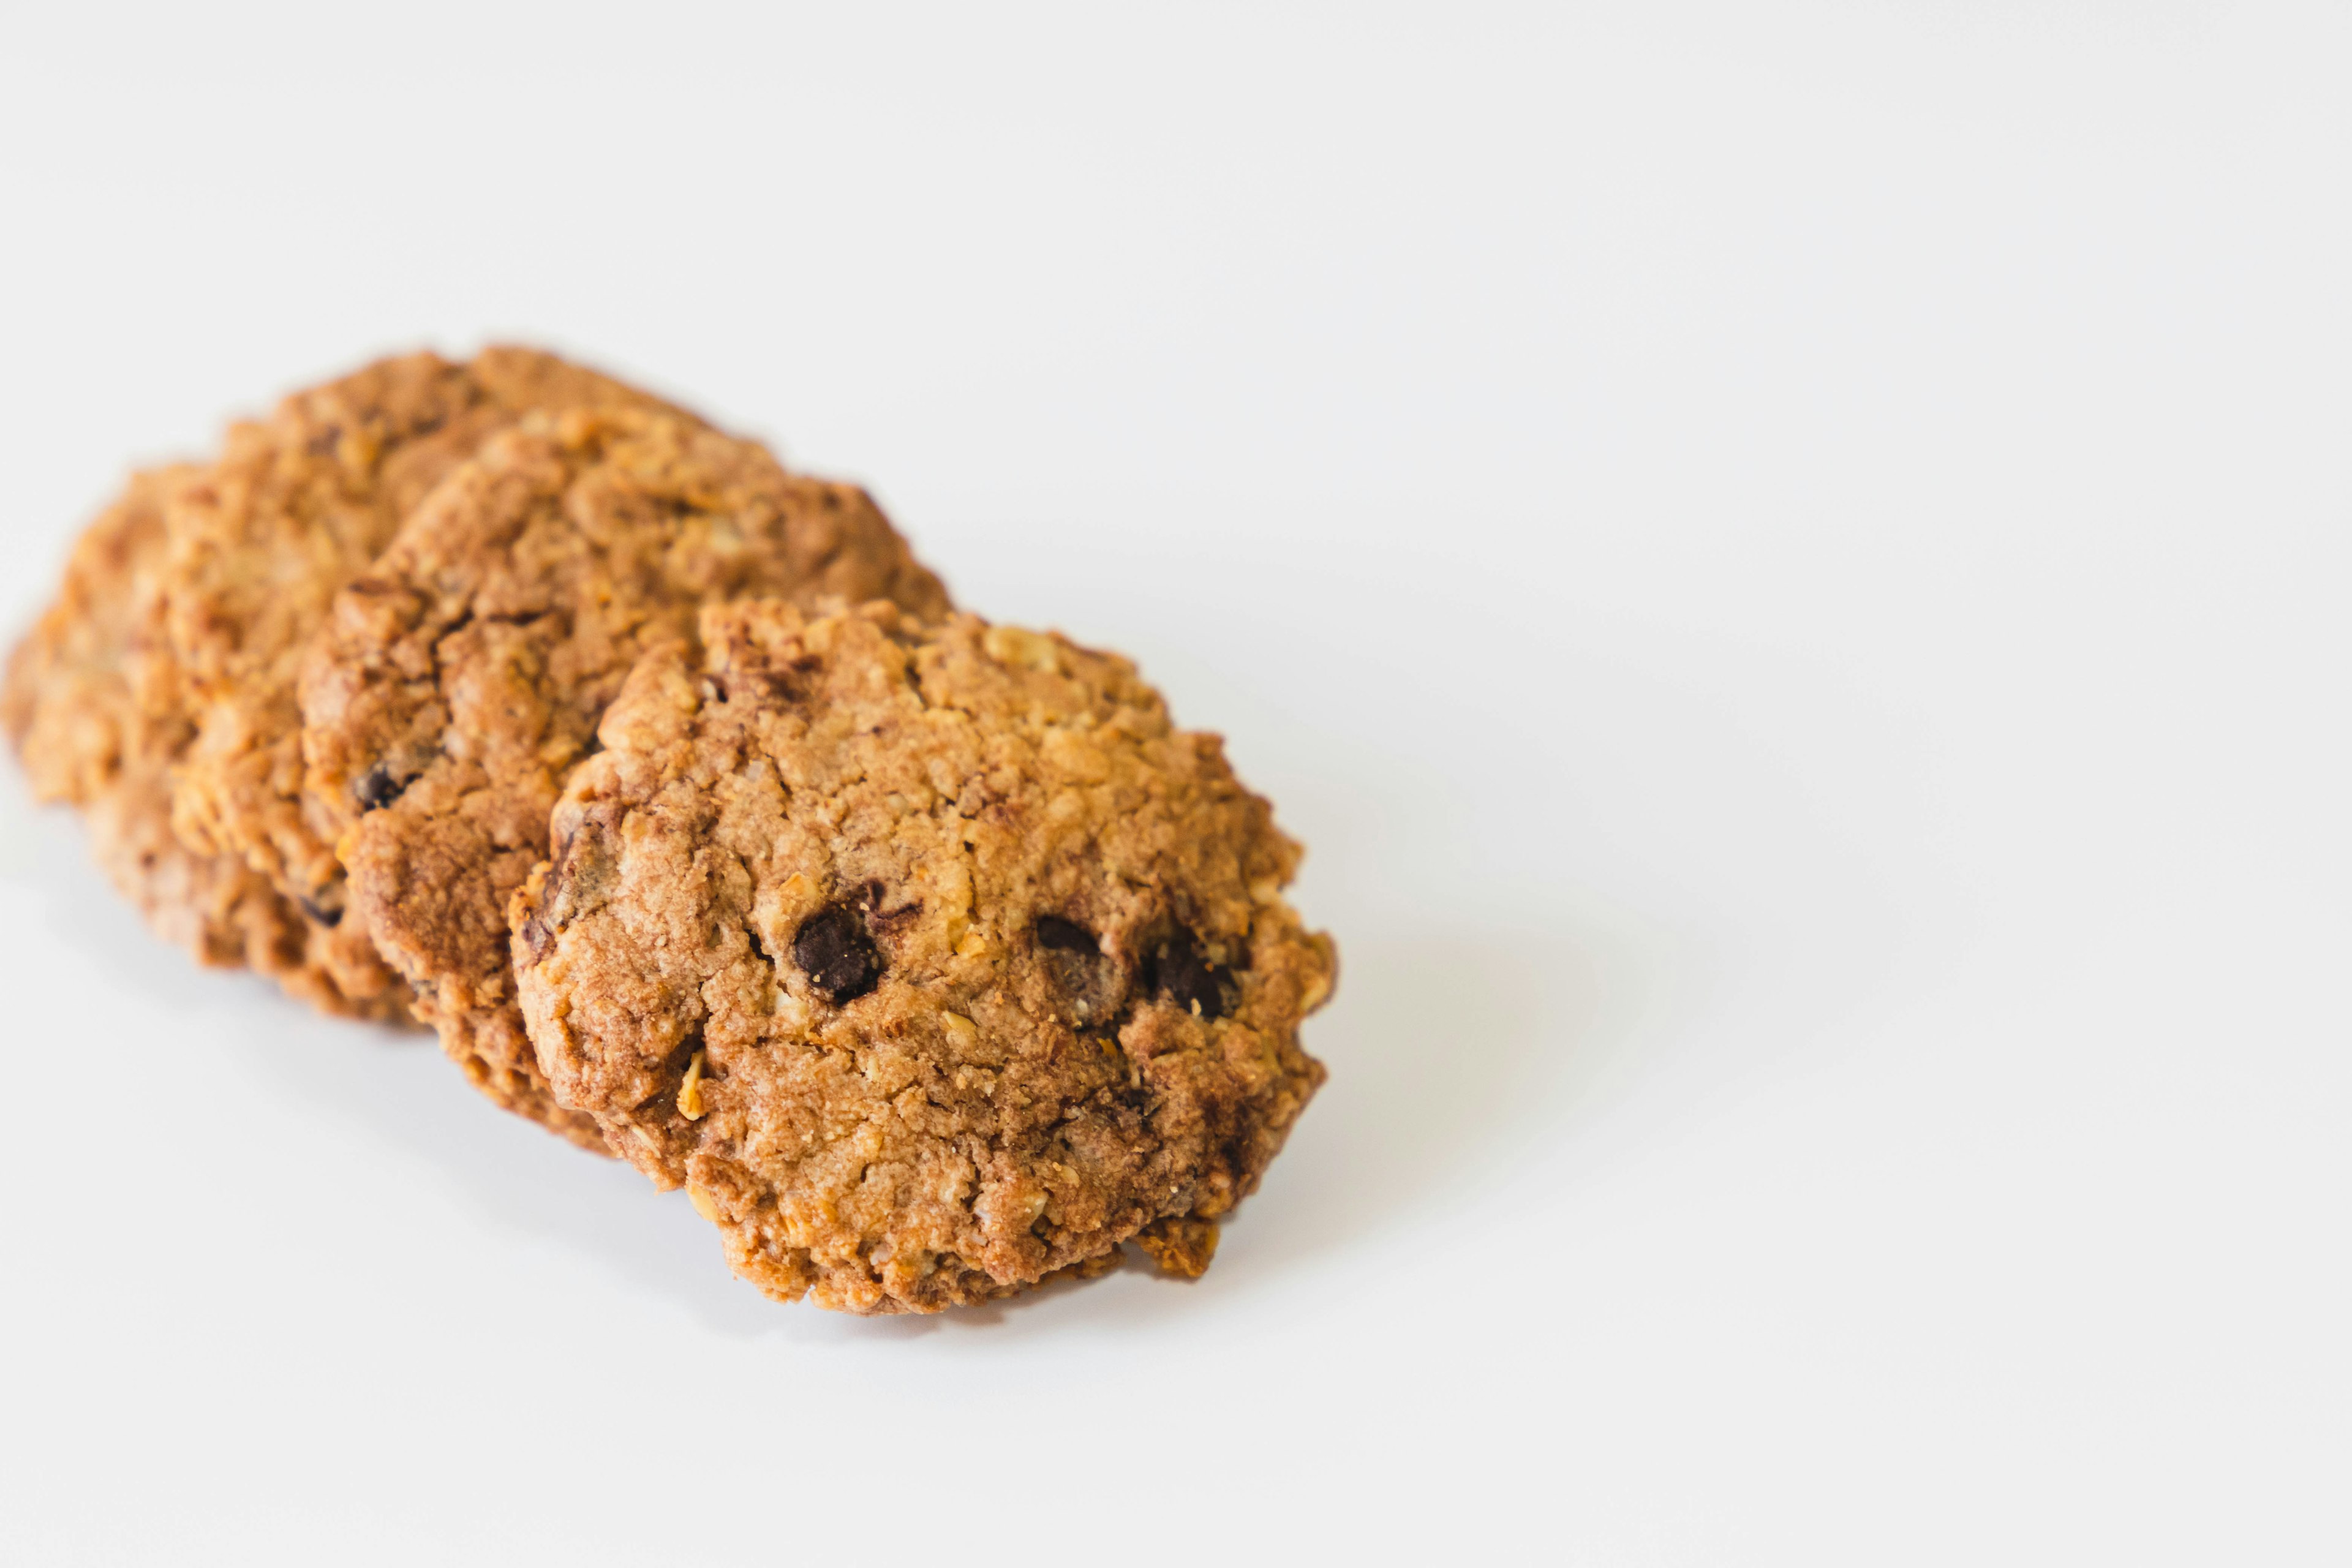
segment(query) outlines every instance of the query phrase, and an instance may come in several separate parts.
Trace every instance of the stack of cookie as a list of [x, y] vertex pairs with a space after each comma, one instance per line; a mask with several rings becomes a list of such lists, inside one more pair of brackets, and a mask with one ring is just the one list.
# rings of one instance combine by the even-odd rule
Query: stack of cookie
[[1297, 1030], [1332, 989], [1335, 952], [1280, 897], [1300, 854], [1230, 771], [1215, 736], [1180, 731], [1127, 659], [961, 613], [862, 490], [788, 472], [768, 452], [638, 390], [544, 353], [501, 347], [465, 363], [404, 355], [286, 399], [268, 419], [233, 426], [216, 460], [141, 472], [78, 542], [58, 597], [10, 658], [0, 715], [38, 795], [80, 807], [104, 868], [160, 932], [208, 963], [249, 965], [331, 1012], [426, 1026], [481, 1093], [588, 1150], [622, 1156], [720, 1227], [731, 1266], [772, 1296], [860, 1312], [925, 1311], [1013, 1294], [1055, 1274], [1105, 1272], [1130, 1240], [1178, 1274], [1206, 1268], [1221, 1217], [1255, 1185], [1323, 1075]]

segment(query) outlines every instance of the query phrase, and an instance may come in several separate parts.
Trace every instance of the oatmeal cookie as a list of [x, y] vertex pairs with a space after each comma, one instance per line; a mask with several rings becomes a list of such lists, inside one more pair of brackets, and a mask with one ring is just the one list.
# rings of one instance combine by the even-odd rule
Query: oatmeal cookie
[[88, 526], [72, 549], [58, 595], [12, 651], [0, 689], [0, 723], [16, 747], [37, 798], [84, 806], [113, 784], [138, 744], [142, 690], [152, 706], [169, 708], [168, 670], [152, 667], [159, 629], [153, 583], [163, 541], [163, 513], [170, 490], [202, 470], [183, 463], [132, 474], [122, 493]]
[[425, 499], [375, 565], [339, 595], [302, 672], [306, 813], [347, 868], [352, 914], [416, 989], [418, 1010], [438, 1027], [445, 1047], [489, 1097], [593, 1149], [604, 1146], [592, 1120], [549, 1098], [513, 1000], [504, 906], [546, 849], [549, 813], [569, 769], [592, 744], [599, 719], [641, 652], [689, 632], [702, 603], [741, 595], [888, 597], [917, 610], [942, 610], [946, 595], [861, 490], [786, 473], [764, 449], [677, 417], [631, 409], [534, 416], [493, 440]]
[[392, 1019], [406, 1016], [398, 996], [347, 995], [331, 981], [332, 934], [314, 928], [238, 856], [192, 853], [171, 828], [171, 775], [193, 738], [163, 632], [157, 577], [164, 556], [164, 515], [173, 491], [202, 478], [203, 468], [184, 465], [133, 475], [123, 495], [89, 527], [73, 551], [58, 597], [12, 653], [0, 691], [0, 723], [19, 753], [37, 797], [82, 808], [95, 854], [110, 878], [161, 935], [210, 965], [247, 964], [278, 979], [289, 991], [331, 1011]]
[[330, 836], [302, 810], [299, 714], [295, 693], [301, 652], [338, 591], [376, 558], [410, 507], [450, 468], [528, 411], [598, 404], [666, 407], [648, 395], [544, 353], [499, 346], [460, 364], [426, 352], [390, 358], [285, 399], [267, 419], [232, 426], [221, 460], [175, 494], [168, 513], [169, 552], [162, 573], [166, 624], [195, 731], [175, 773], [172, 798], [177, 834], [194, 850], [241, 856], [301, 909], [339, 989], [354, 995], [397, 997], [405, 990], [358, 930], [338, 934], [346, 894]]
[[857, 1312], [930, 1311], [1011, 1293], [1058, 1270], [1097, 1271], [1129, 1238], [1181, 1274], [1206, 1267], [1218, 1219], [1255, 1186], [1325, 1072], [1298, 1043], [1298, 1023], [1331, 993], [1337, 955], [1279, 896], [1301, 853], [1231, 772], [1216, 736], [1174, 730], [1160, 698], [1124, 658], [962, 615], [923, 623], [879, 604], [810, 618], [790, 605], [754, 603], [706, 609], [698, 637], [649, 653], [603, 721], [603, 748], [572, 775], [551, 818], [554, 849], [510, 905], [517, 982], [541, 1061], [560, 1099], [593, 1115], [619, 1152], [719, 1226], [730, 1266], [772, 1296]]

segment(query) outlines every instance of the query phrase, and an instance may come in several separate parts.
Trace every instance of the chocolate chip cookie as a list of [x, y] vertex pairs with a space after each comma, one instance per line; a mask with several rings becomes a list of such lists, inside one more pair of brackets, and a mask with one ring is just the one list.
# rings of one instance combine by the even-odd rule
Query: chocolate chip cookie
[[508, 950], [507, 900], [546, 852], [549, 814], [569, 769], [593, 745], [598, 720], [642, 652], [690, 633], [703, 603], [742, 595], [885, 597], [922, 612], [944, 609], [944, 593], [861, 490], [786, 473], [765, 450], [688, 420], [641, 409], [535, 415], [494, 438], [419, 503], [381, 560], [338, 595], [301, 675], [306, 819], [348, 870], [350, 913], [417, 990], [417, 1009], [438, 1027], [445, 1047], [489, 1097], [588, 1147], [604, 1146], [593, 1120], [550, 1099], [515, 1005]]
[[193, 850], [241, 856], [299, 908], [333, 988], [354, 998], [397, 1001], [406, 990], [359, 930], [340, 931], [346, 898], [330, 826], [304, 813], [297, 681], [302, 650], [339, 590], [375, 559], [415, 500], [485, 440], [533, 410], [604, 405], [667, 407], [647, 394], [544, 353], [495, 347], [461, 364], [426, 352], [391, 358], [285, 399], [267, 419], [234, 426], [220, 461], [174, 492], [168, 512], [169, 550], [161, 575], [166, 624], [195, 731], [173, 774], [174, 828]]
[[552, 850], [510, 906], [517, 982], [541, 1062], [562, 1101], [593, 1115], [620, 1153], [719, 1226], [731, 1267], [772, 1296], [858, 1312], [929, 1311], [1009, 1294], [1061, 1269], [1095, 1272], [1129, 1238], [1184, 1274], [1205, 1268], [1219, 1218], [1255, 1185], [1325, 1072], [1298, 1043], [1298, 1023], [1331, 993], [1337, 956], [1280, 897], [1301, 853], [1230, 770], [1216, 736], [1174, 730], [1160, 698], [1124, 658], [963, 615], [926, 621], [881, 605], [810, 616], [790, 605], [756, 602], [706, 609], [698, 638], [657, 647], [634, 672], [552, 814]]
[[171, 778], [194, 737], [163, 629], [159, 575], [165, 555], [165, 515], [174, 492], [204, 478], [201, 467], [184, 465], [134, 475], [121, 496], [88, 528], [73, 551], [58, 597], [14, 650], [0, 691], [0, 723], [18, 752], [37, 796], [83, 809], [96, 856], [110, 879], [160, 934], [209, 965], [249, 965], [278, 979], [289, 991], [331, 1011], [389, 1018], [406, 1016], [397, 995], [349, 995], [331, 982], [333, 936], [317, 930], [238, 856], [195, 853], [183, 847], [171, 827]]

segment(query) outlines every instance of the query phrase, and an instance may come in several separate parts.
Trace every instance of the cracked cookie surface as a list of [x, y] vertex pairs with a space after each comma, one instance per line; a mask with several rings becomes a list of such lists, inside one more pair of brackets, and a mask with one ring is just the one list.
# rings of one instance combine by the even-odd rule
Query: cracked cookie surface
[[171, 798], [176, 833], [194, 851], [241, 856], [293, 902], [330, 984], [358, 1000], [397, 1002], [406, 990], [359, 930], [341, 931], [346, 892], [330, 834], [304, 809], [297, 682], [302, 652], [341, 588], [376, 559], [407, 510], [454, 466], [530, 411], [597, 405], [666, 407], [651, 395], [549, 353], [496, 346], [462, 363], [426, 352], [394, 357], [285, 398], [267, 418], [232, 426], [220, 460], [176, 489], [168, 509], [168, 551], [159, 572], [165, 622], [194, 731], [175, 766]]
[[248, 965], [277, 979], [289, 992], [331, 1011], [393, 1020], [407, 1016], [397, 995], [348, 995], [331, 982], [336, 938], [314, 927], [238, 856], [193, 852], [179, 841], [171, 826], [171, 776], [194, 738], [163, 628], [160, 575], [166, 550], [165, 514], [173, 493], [205, 474], [199, 466], [183, 465], [134, 474], [121, 495], [84, 531], [69, 559], [58, 596], [13, 651], [0, 692], [0, 725], [16, 747], [37, 797], [81, 808], [100, 865], [158, 933], [208, 965]]
[[1175, 1273], [1205, 1268], [1219, 1218], [1255, 1185], [1325, 1072], [1298, 1043], [1298, 1023], [1330, 994], [1337, 954], [1279, 896], [1301, 853], [1231, 772], [1217, 737], [1173, 729], [1161, 699], [1124, 658], [962, 615], [925, 622], [879, 605], [811, 617], [792, 605], [753, 603], [707, 609], [698, 634], [649, 653], [602, 722], [603, 749], [576, 770], [552, 816], [553, 851], [511, 903], [515, 973], [541, 1062], [562, 1101], [593, 1115], [619, 1152], [664, 1186], [682, 1185], [721, 1232], [730, 1266], [772, 1296], [858, 1312], [929, 1311], [1013, 1293], [1056, 1271], [1097, 1272], [1131, 1238]]
[[414, 986], [446, 1049], [490, 1098], [590, 1149], [604, 1147], [593, 1120], [551, 1099], [514, 1005], [506, 901], [546, 852], [549, 814], [568, 771], [593, 744], [599, 718], [646, 648], [690, 633], [702, 604], [743, 595], [886, 597], [926, 612], [944, 609], [945, 594], [860, 489], [788, 473], [762, 447], [657, 412], [608, 409], [534, 416], [492, 439], [419, 504], [375, 565], [339, 594], [301, 674], [305, 810], [347, 870], [351, 915]]

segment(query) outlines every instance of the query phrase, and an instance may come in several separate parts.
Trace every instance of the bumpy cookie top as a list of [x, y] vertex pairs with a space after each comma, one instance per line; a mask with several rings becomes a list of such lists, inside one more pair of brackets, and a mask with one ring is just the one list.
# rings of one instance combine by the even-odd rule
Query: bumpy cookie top
[[593, 1148], [603, 1145], [588, 1118], [562, 1110], [547, 1096], [512, 1000], [504, 905], [545, 850], [549, 808], [630, 668], [647, 647], [688, 633], [702, 603], [743, 595], [887, 596], [921, 611], [944, 608], [945, 595], [861, 490], [786, 473], [763, 448], [661, 413], [613, 409], [533, 416], [493, 439], [421, 502], [375, 566], [342, 592], [310, 652], [301, 684], [307, 812], [334, 843], [348, 871], [352, 914], [419, 991], [417, 1008], [439, 1028], [446, 1047], [491, 1097]]
[[194, 846], [239, 853], [331, 922], [340, 915], [343, 895], [331, 840], [300, 810], [299, 717], [295, 692], [302, 651], [339, 591], [387, 546], [401, 520], [431, 486], [493, 435], [533, 410], [621, 405], [666, 409], [656, 398], [611, 378], [538, 351], [496, 346], [460, 364], [426, 352], [382, 360], [346, 376], [288, 396], [267, 419], [232, 426], [224, 456], [199, 482], [182, 487], [169, 515], [172, 547], [165, 583], [171, 636], [199, 729], [174, 788], [179, 831]]
[[962, 615], [926, 625], [878, 605], [810, 619], [787, 605], [751, 603], [705, 611], [700, 655], [684, 642], [649, 655], [603, 722], [604, 751], [576, 771], [553, 815], [554, 852], [511, 907], [518, 980], [541, 1062], [563, 1101], [594, 1114], [618, 1151], [663, 1184], [683, 1184], [722, 1231], [732, 1267], [771, 1294], [856, 1311], [930, 1310], [1003, 1294], [1138, 1238], [1187, 1273], [1205, 1265], [1210, 1223], [1253, 1188], [1324, 1074], [1296, 1032], [1332, 987], [1336, 955], [1278, 896], [1300, 854], [1229, 769], [1217, 737], [1173, 730], [1161, 700], [1123, 658]]
[[[312, 925], [237, 856], [192, 853], [178, 841], [171, 827], [171, 778], [193, 735], [165, 633], [159, 575], [165, 555], [165, 512], [173, 492], [199, 478], [204, 469], [182, 466], [133, 475], [122, 496], [87, 528], [69, 560], [58, 597], [14, 650], [0, 690], [0, 724], [19, 752], [37, 795], [84, 808], [96, 856], [110, 878], [161, 934], [210, 964], [248, 963], [278, 979], [290, 991], [331, 1010], [389, 1018], [406, 1016], [399, 997], [372, 986], [349, 994], [333, 978], [348, 968], [345, 939]], [[373, 967], [373, 952], [362, 950], [355, 967]]]

